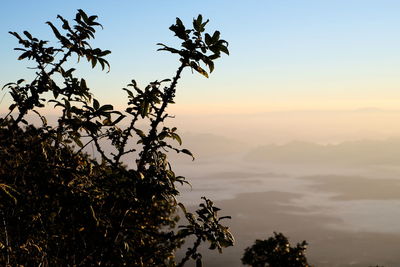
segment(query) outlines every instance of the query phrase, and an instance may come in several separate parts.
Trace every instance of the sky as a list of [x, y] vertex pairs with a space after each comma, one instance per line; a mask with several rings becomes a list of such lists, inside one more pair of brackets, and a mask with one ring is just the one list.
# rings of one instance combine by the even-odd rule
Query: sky
[[[52, 40], [50, 28], [44, 23], [49, 20], [55, 22], [57, 13], [68, 19], [72, 19], [77, 9], [83, 9], [87, 14], [97, 14], [105, 29], [98, 31], [93, 45], [113, 51], [108, 58], [111, 65], [110, 73], [90, 69], [86, 63], [80, 64], [78, 74], [87, 78], [89, 85], [101, 101], [123, 108], [126, 100], [122, 89], [132, 78], [144, 87], [148, 82], [172, 77], [179, 63], [176, 56], [157, 51], [156, 43], [175, 44], [175, 38], [168, 28], [179, 16], [188, 26], [199, 13], [210, 20], [209, 31], [220, 30], [223, 39], [229, 42], [230, 55], [216, 61], [216, 69], [208, 79], [186, 70], [178, 86], [177, 103], [172, 109], [176, 114], [231, 114], [261, 114], [267, 112], [310, 111], [338, 111], [371, 108], [382, 110], [397, 110], [400, 102], [400, 16], [400, 1], [342, 0], [331, 1], [309, 0], [251, 1], [101, 1], [12, 1], [2, 0], [2, 10], [0, 18], [0, 83], [4, 84], [27, 76], [31, 71], [26, 68], [30, 62], [17, 62], [18, 53], [12, 50], [17, 44], [16, 40], [6, 32], [28, 30], [35, 36]], [[0, 105], [1, 110], [6, 109], [7, 97]]]

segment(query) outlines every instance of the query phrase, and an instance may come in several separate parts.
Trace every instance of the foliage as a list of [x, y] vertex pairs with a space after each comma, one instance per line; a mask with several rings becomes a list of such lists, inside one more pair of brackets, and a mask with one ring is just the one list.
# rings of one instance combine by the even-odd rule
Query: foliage
[[[182, 141], [175, 127], [166, 127], [167, 106], [174, 103], [177, 84], [183, 70], [188, 66], [208, 78], [209, 73], [200, 66], [205, 64], [211, 73], [214, 68], [214, 61], [224, 53], [228, 54], [227, 42], [221, 39], [218, 30], [211, 35], [205, 32], [206, 21], [199, 15], [193, 22], [193, 29], [187, 29], [178, 17], [170, 29], [182, 42], [181, 48], [177, 49], [160, 43], [161, 49], [179, 55], [180, 64], [174, 78], [152, 82], [142, 90], [133, 79], [126, 89], [128, 101], [125, 111], [116, 111], [112, 105], [100, 103], [92, 94], [84, 78], [77, 78], [74, 68], [67, 68], [67, 63], [71, 58], [86, 59], [93, 68], [100, 65], [102, 69], [111, 69], [105, 57], [112, 52], [91, 47], [90, 42], [95, 36], [96, 29], [102, 25], [97, 22], [97, 16], [89, 16], [79, 9], [73, 23], [60, 16], [61, 29], [52, 23], [47, 21], [57, 41], [57, 47], [50, 46], [49, 42], [40, 40], [24, 30], [23, 36], [15, 32], [10, 32], [21, 44], [19, 60], [28, 59], [35, 63], [36, 78], [31, 83], [22, 79], [2, 87], [9, 90], [13, 100], [9, 113], [0, 119], [0, 228], [0, 265], [20, 266], [182, 266], [190, 259], [196, 260], [197, 265], [201, 265], [201, 255], [197, 249], [201, 242], [208, 241], [211, 249], [220, 249], [233, 245], [233, 238], [227, 227], [220, 224], [221, 219], [217, 215], [218, 209], [206, 197], [195, 214], [187, 212], [184, 205], [176, 200], [178, 193], [177, 184], [187, 183], [184, 177], [176, 175], [167, 159], [168, 152], [173, 151], [193, 156], [189, 150], [180, 148]], [[61, 112], [56, 125], [50, 125], [39, 109], [50, 105]], [[175, 253], [187, 239], [193, 237], [196, 241], [179, 263], [175, 258]], [[34, 127], [27, 118], [27, 114], [37, 114], [43, 123]], [[93, 145], [100, 158], [84, 152], [89, 145]], [[187, 224], [183, 226], [178, 214], [179, 206], [187, 219]], [[114, 147], [112, 153], [107, 153], [104, 148], [104, 142]], [[130, 140], [137, 140], [136, 145], [132, 146]], [[126, 167], [129, 161], [135, 168]]]
[[289, 266], [294, 267], [307, 267], [311, 265], [309, 265], [305, 256], [305, 252], [307, 244], [306, 241], [299, 243], [294, 247], [291, 246], [288, 240], [282, 233], [278, 233], [274, 232], [274, 237], [271, 237], [266, 240], [256, 240], [254, 245], [245, 249], [244, 257], [243, 255], [242, 260], [242, 264], [249, 265], [255, 267], [262, 267], [266, 266], [275, 267], [285, 267]]

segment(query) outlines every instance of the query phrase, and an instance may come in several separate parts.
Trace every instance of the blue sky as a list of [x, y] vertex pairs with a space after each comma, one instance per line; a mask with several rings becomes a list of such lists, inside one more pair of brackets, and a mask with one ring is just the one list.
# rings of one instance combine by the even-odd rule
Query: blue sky
[[186, 72], [178, 94], [177, 112], [239, 113], [258, 112], [273, 110], [322, 109], [355, 109], [367, 106], [396, 109], [400, 101], [400, 1], [341, 0], [333, 1], [292, 0], [288, 1], [85, 1], [45, 1], [2, 1], [2, 13], [0, 17], [0, 55], [2, 59], [0, 66], [0, 84], [24, 77], [29, 71], [24, 68], [30, 63], [16, 61], [17, 53], [12, 51], [17, 41], [6, 32], [29, 30], [33, 35], [47, 39], [51, 38], [50, 30], [44, 23], [48, 20], [55, 21], [57, 13], [71, 20], [78, 8], [99, 16], [99, 22], [104, 25], [104, 30], [98, 32], [94, 45], [112, 51], [109, 60], [112, 66], [109, 74], [89, 70], [87, 64], [81, 64], [80, 75], [87, 78], [101, 100], [122, 106], [125, 100], [121, 88], [133, 78], [143, 85], [152, 80], [172, 77], [178, 62], [174, 56], [156, 51], [156, 42], [174, 43], [174, 38], [168, 28], [178, 16], [187, 24], [199, 13], [210, 20], [209, 27], [211, 31], [218, 29], [230, 45], [231, 56], [220, 59], [216, 64], [215, 73], [208, 79]]

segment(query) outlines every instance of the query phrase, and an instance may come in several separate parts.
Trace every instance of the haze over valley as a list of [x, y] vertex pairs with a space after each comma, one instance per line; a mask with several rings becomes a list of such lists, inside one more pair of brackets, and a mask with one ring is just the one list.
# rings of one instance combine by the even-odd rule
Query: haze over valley
[[[239, 260], [244, 249], [257, 239], [264, 239], [272, 235], [273, 231], [282, 232], [288, 236], [293, 243], [305, 240], [309, 242], [307, 253], [310, 262], [316, 266], [368, 266], [374, 264], [394, 267], [400, 259], [396, 245], [400, 242], [400, 227], [398, 223], [400, 216], [400, 137], [396, 123], [389, 124], [385, 129], [374, 128], [378, 119], [394, 120], [399, 116], [398, 112], [377, 110], [364, 110], [348, 112], [340, 112], [334, 121], [334, 112], [324, 112], [326, 120], [322, 120], [320, 112], [292, 113], [292, 120], [283, 120], [289, 112], [259, 115], [251, 119], [259, 121], [237, 120], [246, 127], [227, 127], [235, 116], [227, 116], [226, 132], [216, 130], [217, 122], [212, 130], [225, 135], [194, 133], [193, 126], [190, 131], [182, 131], [183, 146], [189, 148], [196, 156], [195, 162], [183, 155], [171, 156], [178, 174], [186, 176], [193, 188], [185, 187], [181, 200], [196, 206], [202, 195], [217, 201], [216, 205], [222, 209], [222, 215], [232, 215], [230, 225], [238, 243], [223, 254], [205, 252], [211, 256], [206, 260], [206, 266], [219, 266], [224, 263], [233, 266], [241, 266]], [[351, 115], [361, 120], [350, 124], [349, 119]], [[249, 127], [250, 123], [266, 131], [262, 132]], [[365, 130], [365, 134], [355, 138], [355, 133]], [[321, 122], [332, 126], [328, 129], [321, 127]], [[296, 123], [305, 122], [307, 117], [309, 122], [301, 127]], [[316, 126], [320, 127], [319, 133], [312, 131]], [[222, 119], [223, 115], [214, 117], [215, 121]], [[275, 124], [259, 124], [274, 120]], [[242, 138], [238, 139], [238, 132], [242, 133]], [[269, 137], [261, 138], [264, 132]], [[276, 127], [279, 117], [281, 125]], [[346, 124], [352, 127], [339, 127]], [[247, 115], [238, 115], [241, 119]], [[372, 138], [374, 132], [377, 138]]]

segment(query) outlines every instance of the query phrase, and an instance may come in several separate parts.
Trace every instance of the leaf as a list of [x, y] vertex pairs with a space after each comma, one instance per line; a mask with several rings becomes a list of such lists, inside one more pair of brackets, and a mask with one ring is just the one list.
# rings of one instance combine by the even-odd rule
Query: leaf
[[18, 104], [12, 104], [9, 106], [9, 110], [12, 110], [10, 111], [14, 110], [17, 105]]
[[209, 20], [208, 18], [204, 23], [201, 24], [201, 31], [202, 33], [205, 29], [206, 24], [208, 24]]
[[208, 59], [212, 60], [216, 60], [214, 59], [220, 58], [220, 53], [216, 53], [208, 57]]
[[66, 30], [69, 30], [70, 28], [68, 21], [63, 18], [62, 16], [58, 15], [57, 18], [59, 18], [63, 23], [62, 28]]
[[97, 59], [94, 57], [91, 58], [91, 63], [93, 69], [95, 67], [97, 63]]
[[212, 73], [214, 69], [214, 64], [211, 60], [207, 65], [208, 65], [210, 73]]
[[206, 56], [202, 58], [202, 61], [208, 66], [210, 73], [212, 73], [214, 69], [214, 63], [212, 59], [209, 58], [211, 57], [206, 57]]
[[78, 13], [83, 19], [86, 24], [88, 21], [88, 17], [86, 13], [81, 9], [78, 9]]
[[48, 21], [48, 22], [45, 23], [48, 24], [51, 28], [53, 32], [57, 39], [61, 40], [63, 37], [58, 30], [52, 23]]
[[121, 89], [125, 91], [128, 93], [129, 97], [133, 98], [134, 96], [132, 92], [133, 91], [128, 90], [130, 89], [125, 88]]
[[219, 50], [223, 52], [228, 55], [229, 55], [229, 51], [227, 47], [223, 45], [221, 45], [220, 47], [219, 45]]
[[198, 258], [196, 261], [196, 267], [202, 267], [202, 262], [201, 258]]
[[111, 52], [110, 50], [105, 50], [101, 52], [100, 55], [101, 57], [102, 55], [102, 57], [107, 55], [112, 53]]
[[223, 216], [218, 219], [220, 220], [227, 219], [231, 219], [231, 216]]
[[145, 138], [146, 137], [143, 131], [139, 129], [135, 129], [137, 128], [133, 129], [135, 130], [136, 134], [140, 136], [141, 138]]
[[16, 83], [11, 82], [6, 84], [2, 87], [2, 90], [7, 87], [11, 85], [16, 85]]
[[72, 138], [77, 145], [82, 148], [83, 147], [83, 143], [81, 141], [79, 137], [74, 136], [73, 138], [72, 136]]
[[179, 151], [185, 154], [190, 155], [192, 158], [193, 161], [195, 159], [193, 155], [190, 151], [186, 149], [183, 149]]
[[200, 13], [197, 18], [198, 19], [193, 19], [193, 28], [197, 31], [201, 32], [202, 16]]
[[126, 117], [125, 115], [120, 115], [117, 119], [113, 121], [111, 125], [115, 125], [120, 122], [120, 121]]
[[110, 126], [111, 124], [111, 120], [109, 118], [105, 118], [107, 119], [103, 120], [102, 124], [105, 126]]
[[16, 37], [17, 39], [22, 40], [22, 39], [19, 35], [18, 33], [9, 31], [8, 33]]
[[21, 60], [25, 58], [30, 56], [31, 55], [31, 51], [27, 51], [25, 52], [18, 57], [18, 60]]
[[211, 36], [207, 33], [205, 35], [205, 41], [206, 45], [211, 45], [212, 44], [212, 40]]
[[88, 90], [86, 83], [86, 81], [82, 78], [80, 83], [82, 88], [86, 90], [87, 88]]
[[183, 203], [178, 203], [179, 207], [181, 208], [185, 215], [186, 213], [187, 215], [187, 211], [186, 208]]
[[156, 44], [164, 47], [157, 49], [157, 51], [168, 51], [172, 53], [180, 53], [180, 51], [176, 49], [169, 47], [161, 43], [158, 43]]
[[98, 112], [109, 111], [109, 110], [113, 110], [113, 106], [109, 104], [108, 104], [101, 106], [98, 110]]
[[212, 43], [215, 43], [219, 40], [220, 36], [220, 32], [219, 31], [215, 31], [212, 37]]
[[102, 68], [102, 70], [104, 70], [105, 66], [104, 60], [101, 58], [98, 59], [98, 60]]
[[182, 140], [178, 134], [171, 132], [170, 134], [173, 139], [178, 140], [176, 141], [180, 144], [178, 145], [182, 145]]
[[170, 27], [169, 29], [174, 32], [177, 37], [183, 40], [187, 40], [188, 39], [188, 35], [184, 26], [182, 22], [179, 18], [176, 18], [176, 24], [171, 26]]
[[22, 32], [26, 35], [25, 36], [29, 37], [27, 38], [31, 40], [33, 39], [32, 35], [27, 31]]
[[207, 72], [202, 68], [198, 65], [196, 65], [195, 70], [207, 78], [209, 78], [209, 76]]
[[65, 72], [65, 76], [63, 77], [67, 77], [71, 76], [72, 72], [75, 71], [75, 68], [73, 68], [69, 69], [69, 70]]
[[165, 137], [169, 136], [169, 133], [165, 131], [161, 132], [158, 136], [159, 139], [161, 140], [165, 139]]
[[99, 17], [95, 15], [93, 15], [88, 18], [89, 21], [93, 21]]
[[149, 107], [150, 104], [146, 101], [145, 101], [141, 103], [140, 108], [140, 114], [142, 117], [143, 118], [147, 116]]
[[93, 99], [93, 108], [96, 110], [98, 110], [100, 105], [98, 101], [99, 100]]

